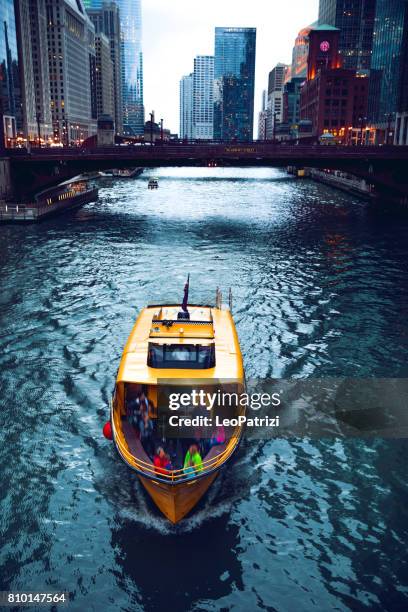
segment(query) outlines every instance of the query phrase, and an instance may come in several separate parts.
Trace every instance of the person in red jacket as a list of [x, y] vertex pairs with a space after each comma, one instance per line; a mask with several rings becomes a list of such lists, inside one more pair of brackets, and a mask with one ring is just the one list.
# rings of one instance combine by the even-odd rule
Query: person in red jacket
[[154, 454], [153, 462], [155, 467], [155, 471], [160, 474], [166, 474], [172, 468], [169, 455], [166, 453], [162, 447], [158, 447], [155, 456]]

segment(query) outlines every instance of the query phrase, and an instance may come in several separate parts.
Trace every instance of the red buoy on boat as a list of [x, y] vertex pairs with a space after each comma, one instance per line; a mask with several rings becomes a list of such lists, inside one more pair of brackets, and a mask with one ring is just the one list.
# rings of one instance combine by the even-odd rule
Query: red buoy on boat
[[113, 439], [112, 429], [111, 422], [109, 421], [107, 421], [104, 426], [103, 429], [103, 434], [106, 439], [111, 440]]

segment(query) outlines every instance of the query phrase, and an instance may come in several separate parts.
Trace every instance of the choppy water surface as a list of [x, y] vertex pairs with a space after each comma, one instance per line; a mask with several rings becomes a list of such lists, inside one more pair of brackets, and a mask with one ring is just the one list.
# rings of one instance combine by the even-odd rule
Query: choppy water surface
[[257, 377], [358, 376], [408, 377], [408, 315], [407, 219], [376, 213], [356, 199], [320, 185], [295, 180], [274, 169], [165, 169], [153, 171], [160, 179], [159, 191], [147, 191], [148, 173], [134, 181], [104, 182], [99, 201], [70, 216], [27, 227], [0, 227], [0, 402], [2, 419], [0, 489], [0, 590], [69, 591], [73, 598], [68, 610], [398, 610], [408, 606], [407, 531], [407, 443], [403, 441], [277, 441], [244, 443], [229, 470], [224, 473], [191, 517], [174, 528], [162, 517], [101, 433], [122, 349], [139, 308], [152, 300], [180, 297], [187, 272], [191, 272], [192, 298], [201, 300], [218, 285], [233, 287], [235, 316], [248, 375]]

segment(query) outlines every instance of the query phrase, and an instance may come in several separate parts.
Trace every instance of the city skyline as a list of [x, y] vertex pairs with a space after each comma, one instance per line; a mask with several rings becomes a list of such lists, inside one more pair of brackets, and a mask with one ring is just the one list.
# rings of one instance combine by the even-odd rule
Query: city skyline
[[294, 42], [299, 30], [318, 19], [318, 0], [308, 0], [302, 3], [290, 0], [280, 7], [279, 12], [265, 0], [257, 0], [249, 5], [231, 7], [231, 2], [217, 3], [213, 0], [208, 1], [204, 11], [191, 11], [191, 4], [184, 0], [178, 0], [177, 4], [170, 5], [164, 0], [151, 0], [142, 3], [142, 14], [144, 26], [142, 47], [144, 58], [144, 99], [146, 114], [154, 109], [157, 116], [164, 117], [165, 125], [173, 132], [179, 132], [179, 84], [181, 77], [192, 72], [192, 59], [198, 55], [214, 55], [214, 27], [257, 27], [254, 115], [255, 132], [257, 128], [256, 116], [261, 107], [262, 90], [267, 86], [267, 76], [271, 69], [279, 62], [291, 63]]
[[[378, 0], [374, 18], [372, 0], [357, 0], [351, 9], [345, 0], [320, 0], [317, 7], [318, 19], [305, 26], [306, 17], [311, 22], [312, 0], [295, 16], [304, 23], [297, 33], [289, 38], [287, 29], [294, 27], [293, 20], [284, 18], [286, 7], [270, 19], [265, 0], [256, 0], [251, 9], [240, 7], [231, 18], [224, 4], [215, 11], [207, 11], [205, 17], [186, 11], [181, 15], [185, 0], [180, 0], [173, 12], [168, 13], [160, 7], [161, 0], [153, 0], [145, 5], [148, 14], [146, 31], [148, 70], [150, 108], [159, 122], [152, 130], [160, 130], [162, 140], [172, 137], [225, 140], [252, 140], [257, 129], [265, 140], [328, 137], [350, 144], [406, 141], [408, 119], [404, 92], [407, 67], [407, 22], [408, 0]], [[80, 144], [88, 138], [97, 136], [97, 118], [109, 116], [116, 134], [142, 137], [151, 132], [144, 122], [143, 88], [142, 0], [107, 2], [95, 0], [3, 0], [4, 33], [0, 47], [4, 77], [2, 90], [3, 130], [9, 147], [25, 141], [61, 145]], [[196, 53], [187, 73], [180, 75], [180, 68], [187, 59], [187, 49], [202, 48], [201, 40], [211, 49], [209, 53]], [[316, 98], [316, 83], [327, 78], [329, 85], [325, 100]], [[266, 88], [268, 97], [262, 101], [262, 93]], [[160, 20], [154, 11], [160, 8]], [[330, 76], [330, 70], [340, 71]]]

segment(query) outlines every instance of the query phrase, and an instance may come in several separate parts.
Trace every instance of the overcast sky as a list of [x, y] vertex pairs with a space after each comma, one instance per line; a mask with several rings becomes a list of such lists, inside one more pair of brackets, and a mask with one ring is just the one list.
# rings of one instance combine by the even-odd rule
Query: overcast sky
[[179, 105], [179, 81], [182, 76], [193, 71], [193, 60], [196, 55], [214, 55], [214, 26], [257, 27], [255, 105], [255, 123], [260, 106], [262, 89], [266, 87], [268, 72], [279, 62], [290, 63], [294, 40], [299, 30], [317, 19], [319, 0], [142, 0], [143, 16], [144, 94], [146, 121], [152, 108], [156, 111], [156, 119], [164, 118], [165, 127], [169, 127], [173, 133], [179, 131], [178, 109]]

